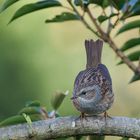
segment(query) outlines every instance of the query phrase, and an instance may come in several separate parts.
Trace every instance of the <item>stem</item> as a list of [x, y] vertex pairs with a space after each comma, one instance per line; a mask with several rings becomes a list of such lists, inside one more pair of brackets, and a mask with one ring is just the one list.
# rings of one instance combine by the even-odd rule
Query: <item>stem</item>
[[117, 56], [121, 58], [121, 59], [133, 72], [138, 73], [140, 74], [140, 69], [139, 71], [136, 65], [133, 64], [135, 63], [133, 63], [125, 56], [123, 52], [119, 50], [117, 46], [110, 36], [109, 35], [106, 39], [111, 48], [112, 48], [117, 55]]
[[96, 20], [90, 11], [89, 7], [87, 7], [87, 12], [90, 18], [99, 32], [102, 38], [103, 33], [104, 34], [105, 34], [101, 28], [97, 23]]
[[[111, 16], [108, 20], [108, 21], [107, 34], [109, 35], [113, 27], [112, 23], [111, 22]], [[113, 8], [112, 3], [110, 7], [111, 13], [110, 15], [113, 14]]]
[[81, 17], [81, 14], [79, 12], [72, 3], [71, 0], [67, 0], [67, 1], [73, 9], [74, 11], [78, 16], [84, 25], [92, 32], [97, 36], [100, 38], [102, 37], [96, 32], [96, 31], [92, 29], [88, 23], [86, 21], [82, 15]]
[[105, 32], [109, 35], [113, 27], [111, 21], [110, 17], [108, 21], [108, 25], [107, 32]]
[[120, 17], [119, 19], [119, 17], [120, 13], [118, 12], [117, 18], [113, 25], [113, 27], [114, 29], [119, 22]]
[[123, 52], [118, 49], [118, 47], [109, 35], [104, 32], [101, 27], [97, 24], [96, 20], [92, 14], [88, 6], [87, 11], [87, 12], [90, 18], [95, 26], [99, 32], [102, 39], [106, 42], [107, 42], [117, 55], [119, 57], [120, 57], [123, 62], [135, 73], [136, 73], [140, 74], [140, 70], [138, 69], [136, 65], [133, 65], [135, 64], [131, 62], [127, 57], [128, 56], [125, 56]]

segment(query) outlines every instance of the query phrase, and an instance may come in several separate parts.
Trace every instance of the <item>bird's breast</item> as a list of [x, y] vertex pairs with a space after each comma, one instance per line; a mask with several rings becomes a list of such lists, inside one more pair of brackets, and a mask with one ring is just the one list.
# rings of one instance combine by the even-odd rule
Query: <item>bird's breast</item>
[[109, 109], [112, 105], [114, 101], [114, 95], [111, 91], [107, 91], [109, 92], [105, 94], [107, 95], [102, 96], [102, 94], [96, 96], [99, 96], [98, 99], [99, 97], [98, 101], [94, 99], [86, 100], [88, 99], [81, 98], [79, 97], [73, 100], [73, 103], [77, 109], [78, 110], [81, 112], [88, 114], [100, 114], [104, 112]]

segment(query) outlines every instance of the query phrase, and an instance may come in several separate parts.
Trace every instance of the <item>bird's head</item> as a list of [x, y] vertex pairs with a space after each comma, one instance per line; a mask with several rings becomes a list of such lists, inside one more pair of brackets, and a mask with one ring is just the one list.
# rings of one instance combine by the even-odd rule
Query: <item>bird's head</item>
[[74, 91], [73, 96], [71, 99], [73, 100], [77, 98], [82, 98], [87, 100], [91, 100], [91, 99], [95, 98], [95, 95], [98, 94], [99, 90], [99, 87], [97, 85], [93, 85], [91, 86], [83, 87], [77, 91]]

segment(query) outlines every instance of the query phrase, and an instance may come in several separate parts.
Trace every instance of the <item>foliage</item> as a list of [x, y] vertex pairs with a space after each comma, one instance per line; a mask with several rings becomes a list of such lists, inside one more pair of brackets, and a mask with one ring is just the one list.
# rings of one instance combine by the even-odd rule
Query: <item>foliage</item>
[[54, 96], [52, 98], [51, 103], [54, 110], [57, 110], [60, 106], [62, 103], [64, 99], [68, 94], [68, 91], [64, 92], [66, 93], [58, 92], [56, 92]]
[[57, 16], [52, 19], [48, 19], [44, 22], [48, 23], [57, 22], [62, 22], [72, 20], [79, 20], [78, 16], [72, 13], [64, 12], [62, 13], [60, 14], [62, 15], [55, 15]]
[[[31, 3], [24, 5], [17, 10], [13, 16], [10, 21], [10, 23], [23, 16], [31, 13], [34, 12], [45, 9], [59, 7], [65, 9], [61, 14], [55, 16], [54, 18], [45, 20], [46, 23], [61, 22], [73, 20], [74, 21], [80, 21], [84, 23], [85, 27], [98, 37], [104, 40], [114, 51], [121, 60], [118, 64], [125, 64], [134, 72], [134, 76], [131, 78], [130, 83], [140, 80], [140, 48], [137, 47], [140, 45], [140, 39], [139, 35], [137, 35], [133, 38], [127, 39], [127, 41], [121, 46], [117, 46], [112, 38], [112, 32], [119, 24], [121, 25], [120, 29], [116, 32], [116, 37], [122, 35], [128, 31], [133, 31], [131, 30], [135, 29], [139, 31], [140, 27], [140, 20], [137, 20], [136, 17], [140, 18], [139, 17], [140, 13], [140, 1], [138, 0], [82, 0], [67, 0], [67, 4], [63, 3], [63, 1], [61, 0], [42, 0], [37, 2]], [[17, 116], [13, 116], [16, 118], [10, 118], [16, 121], [19, 120], [15, 117], [20, 117], [20, 121], [25, 122], [26, 122], [25, 118], [21, 114], [25, 113], [26, 114], [32, 119], [31, 115], [36, 115], [36, 110], [38, 115], [39, 114], [43, 111], [41, 109], [40, 111], [40, 106], [38, 103], [38, 106], [31, 105], [31, 106], [27, 105], [26, 107], [21, 110]], [[52, 105], [54, 109], [56, 111], [64, 99], [65, 95], [60, 93], [55, 96], [52, 100]], [[1, 12], [4, 12], [9, 7], [18, 2], [21, 2], [18, 0], [4, 0], [4, 2], [1, 8]], [[93, 7], [91, 6], [96, 6], [96, 8], [98, 8], [102, 9], [102, 12], [96, 17], [94, 14]], [[88, 16], [91, 21], [94, 25], [95, 28], [93, 28], [85, 17], [86, 12]], [[105, 24], [103, 23], [108, 23], [108, 24], [107, 28], [102, 28], [102, 24]], [[135, 66], [134, 62], [132, 61], [138, 62], [138, 66]], [[138, 49], [138, 50], [134, 52], [133, 49], [134, 47]], [[130, 50], [129, 54], [125, 55], [126, 51], [128, 51]], [[109, 13], [108, 14], [107, 10], [110, 9]], [[9, 122], [9, 119], [4, 121]], [[54, 101], [59, 100], [58, 103]], [[121, 138], [124, 139], [129, 139], [127, 138]]]
[[0, 122], [0, 127], [12, 125], [21, 123], [25, 123], [25, 122], [29, 123], [30, 126], [32, 122], [33, 121], [49, 119], [57, 117], [59, 117], [59, 115], [57, 111], [60, 106], [62, 103], [64, 99], [68, 94], [68, 91], [64, 92], [66, 93], [59, 92], [55, 93], [53, 97], [52, 98], [52, 106], [54, 110], [53, 110], [49, 112], [47, 112], [46, 108], [43, 106], [42, 106], [40, 102], [35, 100], [36, 101], [30, 101], [25, 104], [25, 107], [24, 107], [19, 111], [17, 115], [9, 117], [4, 120]]
[[[131, 17], [139, 16], [140, 12], [140, 2], [137, 0], [109, 0], [111, 1], [105, 0], [67, 0], [67, 5], [68, 3], [69, 7], [62, 1], [54, 0], [42, 0], [42, 1], [31, 3], [24, 5], [17, 10], [10, 21], [11, 22], [27, 14], [40, 10], [55, 7], [59, 7], [67, 9], [63, 11], [60, 15], [56, 15], [54, 18], [46, 20], [46, 23], [59, 22], [61, 22], [73, 20], [78, 20], [84, 23], [85, 26], [91, 31], [99, 37], [108, 43], [113, 50], [117, 50], [117, 48], [114, 49], [114, 46], [109, 41], [113, 38], [108, 38], [104, 36], [108, 36], [110, 37], [112, 30], [116, 28], [117, 25], [123, 22], [125, 23], [122, 26], [115, 35], [117, 36], [133, 29], [138, 29], [139, 31], [140, 25], [140, 20], [136, 20]], [[126, 41], [122, 46], [123, 47], [119, 46], [121, 48], [114, 52], [118, 55], [117, 56], [121, 58], [121, 62], [118, 64], [122, 64], [125, 63], [130, 68], [131, 68], [137, 78], [135, 81], [140, 80], [140, 71], [138, 67], [134, 65], [135, 64], [131, 61], [139, 61], [139, 57], [140, 55], [139, 51], [137, 52], [133, 52], [129, 53], [126, 57], [125, 52], [126, 50], [130, 50], [135, 47], [138, 47], [140, 44], [140, 40], [139, 36], [134, 37], [136, 38], [131, 38]], [[7, 8], [18, 2], [21, 2], [18, 0], [5, 0], [1, 8], [1, 12], [5, 11]], [[96, 5], [96, 7], [101, 7], [102, 11], [98, 17], [94, 17], [93, 13], [91, 10], [90, 6], [93, 6], [91, 5]], [[92, 28], [88, 22], [81, 13], [87, 13], [91, 20], [95, 25], [96, 29]], [[100, 24], [106, 23], [104, 22], [108, 22], [108, 28], [104, 30], [102, 29]], [[109, 15], [106, 10], [108, 8], [110, 8], [110, 10]], [[132, 18], [131, 22], [127, 22], [129, 21], [127, 20], [131, 18]], [[78, 7], [81, 7], [81, 11], [79, 11]], [[133, 82], [133, 80], [130, 81]], [[113, 21], [111, 20], [114, 19]]]

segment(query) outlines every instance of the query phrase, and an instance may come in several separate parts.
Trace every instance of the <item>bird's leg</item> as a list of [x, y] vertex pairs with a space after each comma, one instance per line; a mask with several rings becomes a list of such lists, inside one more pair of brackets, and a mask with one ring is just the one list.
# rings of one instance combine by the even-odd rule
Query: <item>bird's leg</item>
[[87, 120], [85, 113], [81, 112], [80, 116], [75, 120], [79, 120], [77, 119], [83, 120], [83, 119]]
[[104, 112], [105, 121], [107, 118], [111, 118], [113, 117], [109, 116], [107, 112]]
[[85, 113], [81, 112], [80, 118], [81, 120], [86, 118], [86, 117]]
[[81, 112], [80, 119], [83, 120], [84, 119], [88, 121], [87, 117], [85, 113]]

